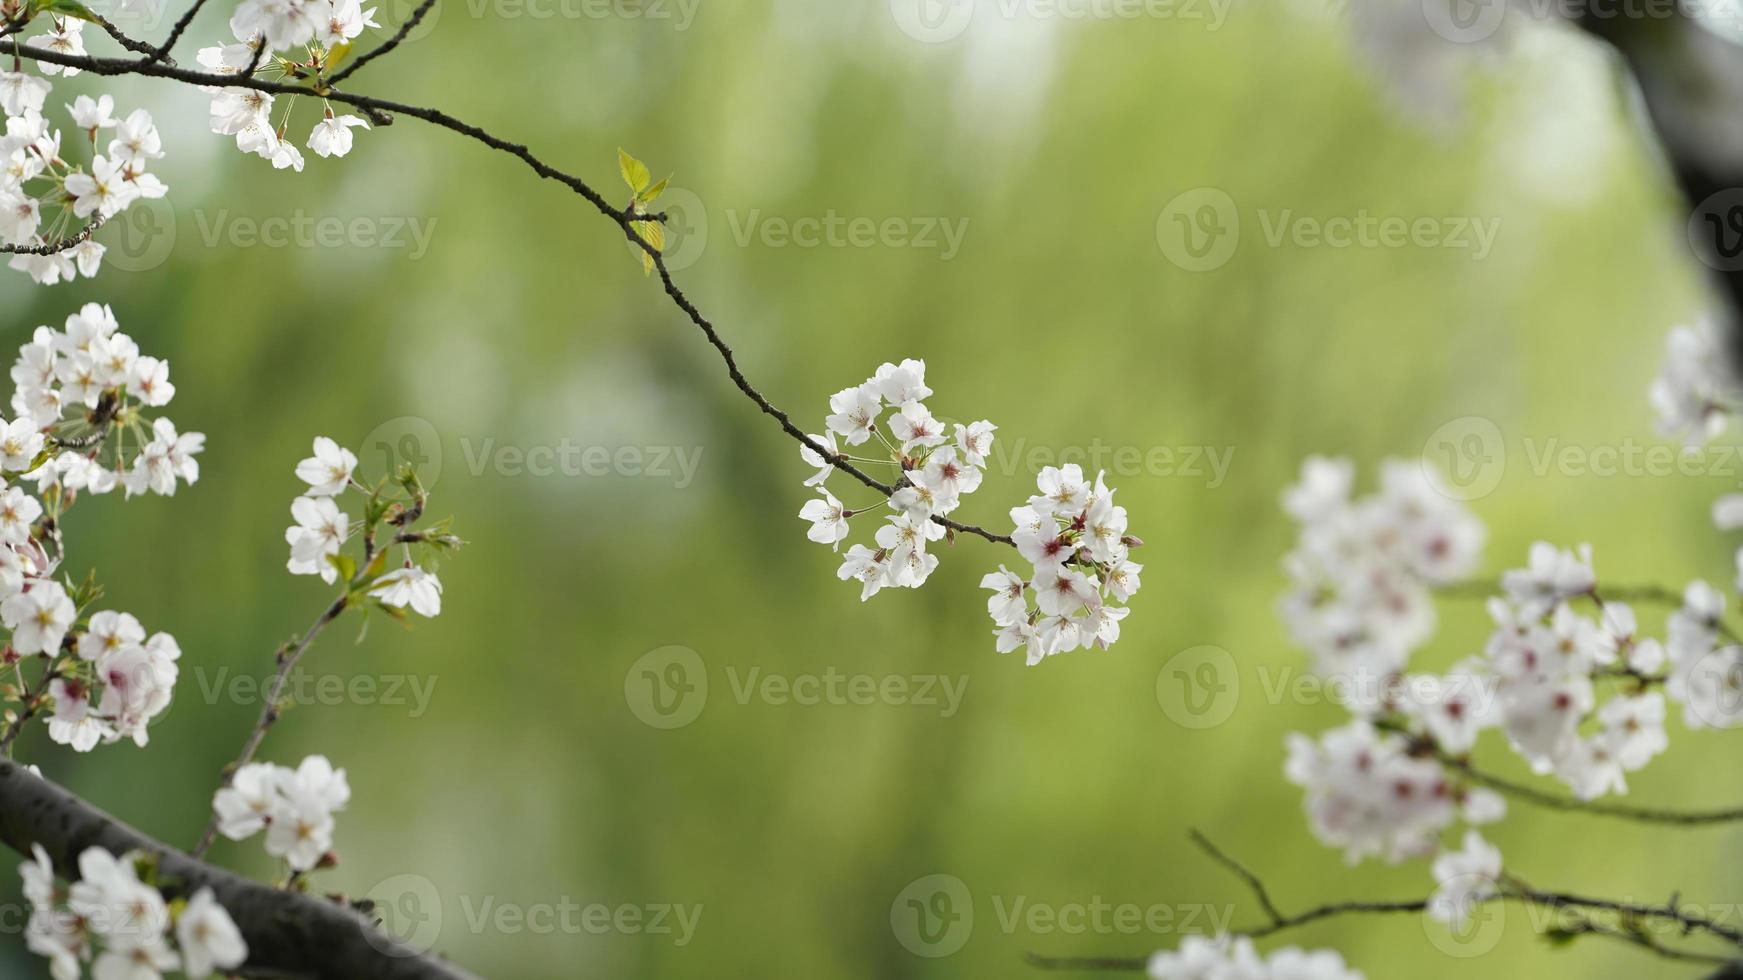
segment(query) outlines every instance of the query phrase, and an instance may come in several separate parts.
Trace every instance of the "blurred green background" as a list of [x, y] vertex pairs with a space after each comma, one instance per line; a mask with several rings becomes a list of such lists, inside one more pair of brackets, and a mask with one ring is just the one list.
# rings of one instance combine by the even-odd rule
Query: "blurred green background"
[[[74, 757], [33, 730], [19, 755], [140, 828], [185, 847], [197, 837], [215, 780], [259, 710], [225, 685], [269, 672], [273, 648], [321, 610], [329, 590], [283, 570], [293, 467], [320, 433], [356, 448], [374, 473], [390, 451], [410, 450], [470, 546], [443, 565], [444, 614], [413, 629], [346, 619], [308, 657], [307, 673], [428, 689], [300, 706], [268, 738], [262, 757], [287, 764], [319, 751], [349, 770], [354, 792], [324, 889], [383, 897], [400, 927], [488, 977], [1029, 976], [1022, 953], [1141, 955], [1179, 941], [1172, 931], [1077, 930], [1004, 920], [1014, 906], [1120, 905], [1257, 921], [1251, 898], [1187, 842], [1195, 826], [1267, 876], [1286, 910], [1340, 897], [1418, 897], [1433, 887], [1426, 863], [1351, 867], [1312, 838], [1282, 770], [1284, 734], [1342, 724], [1342, 708], [1265, 691], [1306, 667], [1272, 611], [1293, 533], [1276, 500], [1308, 453], [1352, 454], [1369, 482], [1382, 457], [1419, 455], [1444, 424], [1479, 416], [1504, 434], [1503, 476], [1472, 508], [1490, 525], [1487, 570], [1519, 565], [1531, 540], [1594, 544], [1601, 580], [1729, 582], [1733, 542], [1710, 531], [1709, 501], [1740, 480], [1736, 462], [1701, 477], [1591, 476], [1537, 463], [1546, 445], [1658, 446], [1646, 395], [1668, 329], [1706, 301], [1681, 210], [1624, 110], [1627, 94], [1584, 39], [1546, 30], [1449, 73], [1456, 90], [1428, 99], [1377, 68], [1338, 16], [1271, 4], [1086, 20], [982, 5], [958, 34], [921, 41], [901, 3], [774, 0], [527, 8], [507, 0], [443, 0], [433, 27], [352, 82], [355, 89], [441, 108], [513, 139], [623, 198], [613, 155], [620, 144], [675, 178], [673, 265], [764, 392], [815, 431], [830, 393], [901, 357], [924, 357], [939, 415], [1000, 424], [990, 477], [958, 516], [1002, 530], [1042, 463], [1079, 447], [1214, 448], [1229, 468], [1144, 466], [1109, 475], [1146, 544], [1146, 584], [1114, 649], [1057, 657], [1035, 669], [994, 653], [979, 576], [1015, 555], [976, 539], [958, 541], [924, 591], [888, 591], [864, 605], [794, 515], [807, 495], [796, 447], [731, 386], [715, 355], [640, 271], [617, 231], [576, 197], [505, 156], [412, 120], [359, 136], [352, 157], [280, 173], [205, 131], [205, 96], [167, 82], [59, 81], [50, 105], [96, 90], [153, 110], [165, 133], [168, 201], [102, 233], [112, 259], [97, 281], [39, 289], [13, 273], [0, 278], [8, 346], [93, 299], [109, 303], [145, 351], [171, 360], [177, 423], [209, 435], [200, 482], [169, 499], [88, 501], [70, 519], [71, 571], [97, 567], [112, 605], [178, 637], [185, 652], [179, 697], [143, 752], [125, 744]], [[1532, 884], [1637, 899], [1737, 902], [1737, 835], [1724, 829], [1667, 832], [1518, 806], [1490, 836]], [[1284, 941], [1336, 947], [1372, 978], [1694, 975], [1601, 940], [1553, 951], [1517, 910], [1493, 939], [1460, 945], [1415, 917], [1329, 921]], [[1330, 247], [1266, 240], [1283, 213], [1313, 221], [1358, 214], [1494, 222], [1494, 247]], [[778, 676], [944, 677], [967, 687], [958, 711], [907, 703], [802, 706], [734, 693], [751, 669]], [[1636, 799], [1699, 807], [1743, 799], [1743, 773], [1713, 761], [1734, 737], [1674, 725], [1670, 754], [1631, 779]], [[828, 216], [967, 222], [960, 249], [783, 245], [765, 229]], [[919, 957], [892, 926], [917, 878], [955, 876], [972, 896], [972, 932], [951, 956]], [[560, 906], [702, 906], [694, 936], [509, 927], [479, 917]], [[709, 683], [702, 712], [682, 728], [651, 727], [630, 707], [650, 650], [694, 650]], [[1168, 712], [1171, 656], [1205, 644], [1229, 651], [1239, 692], [1222, 724]], [[675, 446], [696, 471], [527, 474], [500, 449]], [[1240, 232], [1222, 265], [1197, 272], [1177, 264], [1179, 196], [1206, 187], [1226, 194]], [[352, 218], [405, 244], [249, 244], [259, 221]], [[1486, 630], [1481, 606], [1452, 604], [1420, 666], [1474, 652]], [[218, 844], [216, 860], [270, 874], [258, 841]], [[184, 59], [225, 33], [221, 3], [195, 23]], [[42, 967], [7, 941], [3, 972], [34, 976]], [[1493, 733], [1479, 755], [1509, 773], [1520, 768]], [[304, 104], [291, 131], [300, 143], [318, 110]]]

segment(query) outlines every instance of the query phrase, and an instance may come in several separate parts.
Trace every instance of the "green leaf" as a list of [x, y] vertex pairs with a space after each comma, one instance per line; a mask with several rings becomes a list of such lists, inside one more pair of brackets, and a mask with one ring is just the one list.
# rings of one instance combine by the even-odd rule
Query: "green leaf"
[[331, 48], [328, 53], [324, 67], [329, 72], [338, 67], [347, 59], [354, 49], [353, 43], [345, 41]]
[[[643, 221], [631, 223], [634, 230], [656, 252], [662, 252], [665, 244], [664, 227], [660, 223]], [[651, 275], [655, 267], [654, 257], [644, 249], [641, 256], [644, 269], [644, 275]]]
[[365, 579], [372, 583], [385, 571], [388, 549], [384, 548], [376, 553], [365, 570]]
[[646, 205], [651, 204], [667, 187], [672, 179], [669, 175], [637, 194], [637, 200], [639, 204]]
[[342, 554], [327, 555], [328, 560], [338, 572], [343, 581], [349, 582], [354, 577], [356, 570], [355, 560], [348, 555]]
[[618, 156], [621, 175], [632, 191], [638, 194], [646, 188], [651, 178], [651, 174], [645, 164], [619, 148]]
[[92, 22], [97, 22], [97, 16], [83, 4], [73, 0], [36, 0], [35, 7], [37, 11], [48, 11]]
[[52, 446], [46, 446], [37, 455], [23, 472], [27, 474], [33, 472], [52, 459], [56, 456], [58, 451], [56, 447]]

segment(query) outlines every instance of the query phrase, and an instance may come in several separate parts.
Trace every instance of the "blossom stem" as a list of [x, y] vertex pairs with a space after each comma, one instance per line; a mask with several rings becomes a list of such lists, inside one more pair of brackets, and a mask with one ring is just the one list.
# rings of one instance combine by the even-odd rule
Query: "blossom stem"
[[13, 756], [15, 740], [27, 724], [40, 710], [49, 685], [59, 676], [60, 669], [57, 662], [47, 668], [34, 689], [25, 688], [22, 700], [23, 707], [19, 714], [0, 736], [0, 748], [9, 759]]
[[[283, 713], [279, 701], [291, 672], [324, 628], [343, 613], [350, 601], [350, 594], [348, 590], [334, 600], [288, 650], [282, 647], [277, 657], [278, 669], [264, 702], [261, 713], [235, 762], [225, 767], [220, 780], [220, 789], [229, 787], [238, 769], [252, 761], [267, 732]], [[208, 822], [197, 845], [190, 853], [197, 859], [202, 858], [209, 849], [217, 834], [218, 820], [215, 812]]]

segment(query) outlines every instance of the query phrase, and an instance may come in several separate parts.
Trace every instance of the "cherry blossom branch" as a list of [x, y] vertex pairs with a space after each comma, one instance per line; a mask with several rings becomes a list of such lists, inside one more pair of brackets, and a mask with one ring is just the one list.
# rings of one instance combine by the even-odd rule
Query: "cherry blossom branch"
[[72, 249], [89, 240], [104, 223], [107, 217], [99, 211], [95, 213], [91, 221], [73, 236], [55, 242], [38, 245], [22, 245], [0, 244], [0, 253], [48, 256]]
[[[131, 59], [70, 55], [25, 47], [22, 57], [106, 76], [135, 75], [162, 78], [200, 86], [243, 88], [274, 94], [311, 95], [363, 110], [378, 126], [390, 123], [395, 115], [416, 118], [467, 137], [525, 162], [538, 176], [561, 183], [588, 201], [597, 211], [617, 224], [628, 239], [652, 258], [666, 294], [719, 353], [735, 385], [764, 412], [777, 421], [785, 433], [865, 485], [888, 497], [901, 487], [876, 480], [840, 454], [828, 450], [792, 422], [789, 416], [752, 385], [739, 367], [733, 353], [715, 328], [673, 279], [659, 251], [634, 230], [633, 224], [664, 217], [613, 206], [587, 182], [547, 163], [523, 145], [510, 142], [436, 109], [344, 92], [336, 88], [279, 82], [254, 77], [251, 73], [228, 75], [191, 70], [145, 58]], [[1015, 546], [1011, 537], [936, 515], [931, 520], [952, 531], [975, 535], [991, 542]]]
[[378, 980], [471, 980], [471, 973], [436, 956], [413, 949], [376, 927], [368, 917], [369, 903], [345, 904], [258, 883], [193, 858], [122, 823], [77, 796], [9, 760], [0, 760], [0, 842], [27, 856], [35, 845], [43, 847], [61, 876], [77, 880], [79, 855], [96, 846], [116, 855], [142, 850], [156, 861], [159, 887], [167, 899], [186, 897], [210, 887], [247, 941], [248, 959], [239, 976], [317, 979], [339, 977], [367, 977]]
[[[235, 761], [225, 767], [220, 778], [220, 789], [229, 787], [239, 769], [251, 762], [268, 731], [282, 715], [280, 699], [291, 672], [326, 626], [338, 618], [351, 602], [348, 589], [331, 603], [314, 622], [294, 643], [281, 647], [275, 655], [277, 671], [263, 704], [262, 711]], [[193, 858], [203, 858], [214, 841], [218, 830], [219, 815], [214, 811], [192, 853]]]
[[[1608, 913], [1635, 920], [1648, 919], [1680, 926], [1684, 934], [1703, 932], [1743, 950], [1743, 932], [1713, 919], [1684, 911], [1674, 903], [1652, 905], [1533, 889], [1518, 879], [1507, 877], [1492, 898], [1561, 911], [1573, 915], [1573, 921], [1557, 929], [1559, 935], [1594, 934], [1627, 941], [1667, 959], [1727, 964], [1727, 970], [1737, 969], [1738, 958], [1668, 947], [1634, 930], [1618, 929], [1592, 918], [1588, 913]], [[1327, 919], [1349, 915], [1383, 915], [1426, 912], [1431, 905], [1428, 898], [1385, 901], [1347, 901], [1322, 904], [1294, 914], [1284, 914], [1272, 900], [1262, 878], [1223, 851], [1196, 829], [1190, 834], [1194, 843], [1218, 864], [1240, 879], [1252, 891], [1267, 919], [1259, 926], [1231, 931], [1231, 935], [1259, 939]], [[1045, 970], [1142, 971], [1147, 967], [1149, 957], [1050, 957], [1031, 952], [1025, 955], [1027, 963]], [[1716, 977], [1740, 975], [1721, 972]]]

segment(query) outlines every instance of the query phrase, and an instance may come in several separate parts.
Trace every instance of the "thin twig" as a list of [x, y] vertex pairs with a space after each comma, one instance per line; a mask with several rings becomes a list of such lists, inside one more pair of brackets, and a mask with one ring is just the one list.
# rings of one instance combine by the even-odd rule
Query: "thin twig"
[[[1618, 585], [1601, 584], [1583, 595], [1601, 607], [1607, 602], [1616, 601], [1674, 607], [1681, 607], [1684, 602], [1684, 594], [1672, 588], [1654, 583], [1634, 583]], [[1503, 594], [1499, 584], [1493, 580], [1469, 579], [1437, 585], [1434, 590], [1437, 594], [1452, 598], [1485, 599]], [[1721, 620], [1716, 620], [1711, 624], [1714, 630], [1733, 644], [1743, 644], [1743, 635]]]
[[331, 78], [328, 83], [335, 86], [342, 82], [370, 62], [389, 53], [399, 46], [418, 25], [430, 10], [434, 7], [437, 0], [423, 0], [410, 16], [387, 41], [358, 58]]
[[[1685, 912], [1673, 904], [1650, 905], [1533, 889], [1511, 878], [1494, 898], [1574, 913], [1578, 917], [1580, 931], [1626, 939], [1626, 935], [1578, 913], [1593, 911], [1674, 923], [1686, 932], [1705, 932], [1743, 949], [1743, 932], [1706, 917]], [[1231, 935], [1259, 939], [1329, 918], [1355, 914], [1424, 913], [1430, 905], [1428, 898], [1391, 901], [1351, 901], [1322, 904], [1295, 914], [1285, 914], [1273, 903], [1261, 878], [1221, 850], [1200, 832], [1192, 831], [1192, 840], [1213, 860], [1242, 880], [1259, 902], [1268, 919], [1263, 925], [1231, 931]], [[1046, 969], [1137, 971], [1145, 969], [1149, 957], [1048, 957], [1030, 952], [1024, 958], [1032, 965]], [[1628, 940], [1666, 958], [1727, 964], [1734, 958], [1668, 948], [1655, 942]]]
[[[245, 88], [272, 94], [310, 95], [362, 109], [376, 119], [405, 115], [442, 127], [522, 160], [541, 177], [557, 181], [583, 197], [603, 215], [618, 224], [630, 241], [652, 256], [666, 294], [704, 335], [720, 354], [735, 385], [760, 408], [775, 419], [789, 436], [826, 458], [845, 473], [888, 497], [899, 488], [876, 480], [838, 454], [829, 452], [751, 385], [738, 366], [731, 349], [674, 280], [660, 253], [631, 227], [636, 222], [650, 220], [651, 216], [623, 210], [614, 206], [584, 180], [548, 164], [520, 144], [510, 142], [441, 111], [380, 98], [356, 95], [333, 88], [313, 88], [256, 78], [249, 72], [229, 75], [195, 71], [144, 59], [97, 58], [26, 49], [25, 57], [108, 76], [142, 75], [207, 86]], [[1013, 545], [1012, 537], [936, 515], [931, 520], [954, 532], [971, 534], [996, 543]]]
[[[235, 762], [227, 766], [221, 776], [220, 789], [228, 787], [239, 769], [251, 761], [268, 731], [281, 715], [280, 699], [290, 673], [322, 630], [343, 612], [349, 601], [349, 592], [340, 595], [298, 639], [288, 650], [281, 649], [277, 656], [278, 668], [259, 717]], [[203, 858], [217, 835], [218, 818], [215, 812], [208, 822], [198, 843], [191, 853], [195, 859]]]
[[1590, 801], [1546, 791], [1498, 776], [1477, 768], [1469, 759], [1452, 755], [1424, 740], [1416, 742], [1415, 749], [1432, 753], [1433, 757], [1444, 766], [1483, 786], [1543, 808], [1566, 812], [1575, 812], [1655, 824], [1678, 826], [1702, 826], [1743, 821], [1743, 807], [1698, 811], [1648, 807], [1599, 801]]
[[162, 44], [150, 50], [149, 60], [153, 62], [168, 61], [173, 64], [173, 59], [168, 58], [172, 49], [182, 36], [205, 4], [206, 0], [196, 0], [173, 26], [171, 32]]
[[58, 661], [46, 668], [33, 689], [27, 689], [23, 694], [23, 709], [0, 737], [0, 751], [10, 757], [13, 743], [28, 723], [41, 709], [44, 698], [53, 680], [61, 675]]
[[1244, 881], [1253, 892], [1260, 904], [1261, 908], [1273, 923], [1282, 921], [1284, 917], [1272, 901], [1261, 879], [1254, 873], [1225, 853], [1197, 829], [1191, 829], [1190, 838], [1215, 861]]

